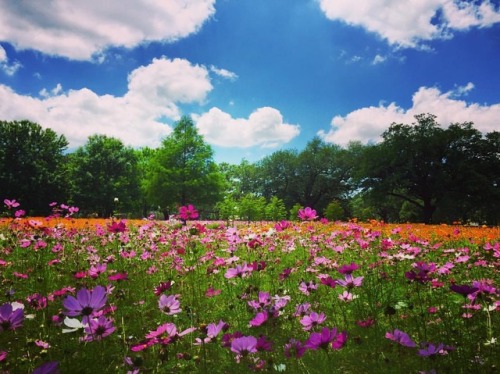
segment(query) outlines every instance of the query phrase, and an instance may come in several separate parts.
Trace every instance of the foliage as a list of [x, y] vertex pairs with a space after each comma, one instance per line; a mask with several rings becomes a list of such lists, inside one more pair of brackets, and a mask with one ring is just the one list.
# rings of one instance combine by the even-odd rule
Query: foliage
[[286, 219], [287, 214], [284, 202], [276, 196], [273, 196], [266, 205], [265, 210], [265, 219], [272, 221], [278, 221]]
[[71, 196], [74, 203], [79, 206], [85, 206], [87, 213], [97, 212], [101, 217], [109, 217], [115, 213], [124, 212], [133, 212], [139, 210], [140, 183], [138, 172], [137, 158], [135, 152], [130, 148], [125, 147], [120, 140], [102, 135], [94, 135], [89, 137], [87, 143], [69, 156], [68, 167], [71, 184]]
[[344, 217], [344, 210], [342, 206], [339, 201], [335, 200], [334, 200], [329, 203], [325, 209], [324, 214], [325, 218], [329, 220], [342, 220]]
[[58, 135], [50, 129], [44, 129], [39, 125], [28, 120], [10, 122], [0, 121], [0, 184], [2, 193], [6, 196], [10, 196], [20, 201], [30, 214], [45, 214], [49, 212], [48, 206], [52, 199], [65, 200], [66, 196], [65, 186], [66, 182], [64, 171], [64, 152], [68, 144], [64, 136]]
[[151, 161], [152, 163], [147, 177], [149, 182], [145, 185], [148, 201], [155, 205], [159, 205], [166, 212], [175, 212], [178, 205], [186, 205], [190, 203], [197, 205], [203, 211], [216, 204], [220, 198], [224, 183], [224, 177], [219, 171], [217, 164], [213, 160], [213, 150], [198, 133], [192, 119], [184, 116], [175, 126], [172, 134], [164, 139], [161, 146], [157, 151]]

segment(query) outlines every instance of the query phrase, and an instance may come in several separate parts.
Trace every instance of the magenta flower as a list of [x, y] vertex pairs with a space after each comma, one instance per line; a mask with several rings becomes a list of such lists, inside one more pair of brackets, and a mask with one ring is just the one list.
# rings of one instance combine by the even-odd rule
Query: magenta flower
[[314, 327], [322, 323], [326, 320], [326, 317], [324, 313], [319, 314], [315, 312], [313, 312], [308, 315], [305, 315], [300, 321], [301, 325], [303, 326], [303, 330], [307, 331], [312, 329]]
[[160, 284], [159, 285], [155, 287], [154, 292], [156, 296], [160, 296], [163, 292], [168, 290], [172, 287], [173, 283], [174, 282], [170, 280], [166, 282], [160, 282]]
[[257, 343], [256, 347], [257, 351], [261, 352], [264, 351], [272, 351], [272, 342], [264, 335], [260, 335], [257, 339]]
[[221, 331], [225, 331], [229, 328], [228, 324], [221, 320], [220, 320], [218, 324], [217, 325], [213, 323], [208, 324], [204, 330], [206, 335], [206, 337], [202, 339], [200, 338], [195, 338], [196, 342], [193, 344], [197, 345], [206, 344], [211, 342], [219, 335]]
[[298, 212], [298, 216], [302, 221], [313, 220], [317, 218], [316, 210], [311, 209], [310, 207], [305, 207], [307, 208], [301, 209]]
[[258, 313], [257, 313], [255, 317], [249, 322], [250, 327], [256, 327], [260, 326], [265, 323], [268, 319], [269, 315], [267, 311], [262, 311]]
[[347, 339], [347, 332], [338, 333], [336, 328], [330, 329], [326, 327], [322, 329], [320, 333], [315, 332], [310, 335], [309, 339], [305, 342], [304, 347], [311, 350], [316, 350], [320, 348], [325, 349], [331, 344], [333, 349], [337, 350], [343, 347]]
[[178, 299], [177, 301], [176, 295], [171, 295], [167, 296], [163, 294], [163, 295], [160, 296], [159, 301], [159, 306], [160, 310], [168, 315], [174, 315], [181, 312], [180, 303]]
[[126, 226], [126, 225], [125, 221], [121, 220], [119, 222], [115, 221], [114, 221], [109, 225], [107, 227], [108, 232], [113, 233], [122, 233], [128, 230]]
[[150, 341], [145, 343], [146, 347], [158, 343], [163, 345], [167, 345], [175, 341], [179, 338], [196, 330], [196, 328], [192, 327], [178, 333], [175, 323], [166, 323], [158, 327], [156, 330], [150, 331], [145, 337]]
[[248, 302], [248, 305], [254, 309], [255, 310], [259, 310], [265, 307], [270, 305], [271, 301], [270, 293], [266, 292], [260, 291], [259, 290], [258, 301], [252, 300]]
[[186, 221], [192, 219], [196, 219], [200, 216], [196, 210], [193, 205], [189, 204], [188, 206], [181, 206], [179, 209], [179, 213], [178, 215], [180, 219]]
[[63, 305], [66, 309], [65, 315], [72, 317], [83, 315], [82, 322], [87, 324], [89, 319], [95, 312], [103, 308], [107, 300], [106, 291], [104, 287], [100, 286], [96, 286], [93, 290], [88, 290], [84, 288], [80, 289], [76, 294], [76, 298], [70, 295], [63, 300]]
[[252, 336], [241, 336], [243, 337], [235, 338], [231, 343], [231, 351], [235, 353], [241, 357], [247, 356], [249, 354], [257, 352], [257, 339]]
[[306, 350], [304, 346], [301, 342], [297, 340], [292, 338], [284, 347], [285, 351], [285, 356], [288, 358], [301, 358], [304, 354]]
[[85, 337], [82, 338], [82, 341], [89, 342], [102, 339], [108, 336], [114, 332], [116, 328], [113, 325], [113, 320], [108, 318], [104, 316], [100, 316], [99, 318], [95, 319], [90, 319], [88, 324], [85, 328]]
[[416, 347], [415, 341], [414, 343], [409, 336], [409, 335], [402, 331], [397, 329], [395, 329], [392, 333], [388, 331], [385, 335], [386, 338], [407, 347], [412, 347], [410, 348]]
[[24, 318], [24, 312], [22, 308], [18, 308], [14, 309], [13, 305], [10, 303], [6, 303], [0, 306], [0, 332], [10, 330], [14, 330], [22, 326]]
[[20, 204], [15, 200], [4, 199], [4, 204], [6, 205], [8, 209], [15, 208], [20, 206]]
[[338, 272], [344, 275], [348, 274], [352, 274], [353, 272], [359, 268], [359, 266], [354, 263], [349, 264], [351, 265], [343, 265], [337, 269]]

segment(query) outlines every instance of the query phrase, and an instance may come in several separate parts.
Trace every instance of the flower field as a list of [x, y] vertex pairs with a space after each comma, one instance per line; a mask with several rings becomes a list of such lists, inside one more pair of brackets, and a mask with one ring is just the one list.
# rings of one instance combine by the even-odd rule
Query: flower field
[[78, 219], [58, 215], [45, 218], [3, 218], [0, 222], [0, 373], [193, 373], [280, 372], [291, 373], [498, 373], [500, 362], [498, 337], [500, 326], [500, 228], [452, 226], [317, 221], [311, 216], [302, 217], [303, 221], [264, 222], [256, 224], [194, 221], [172, 222]]

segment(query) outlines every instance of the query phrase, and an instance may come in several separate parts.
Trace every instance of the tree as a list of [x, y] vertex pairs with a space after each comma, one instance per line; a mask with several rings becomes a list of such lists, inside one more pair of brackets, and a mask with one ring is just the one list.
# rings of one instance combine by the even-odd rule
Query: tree
[[273, 195], [270, 199], [265, 208], [265, 216], [267, 220], [276, 221], [282, 220], [286, 219], [287, 212], [284, 201]]
[[71, 179], [71, 189], [73, 203], [80, 207], [82, 211], [89, 213], [96, 213], [103, 217], [108, 217], [115, 213], [136, 211], [140, 209], [140, 189], [137, 157], [132, 148], [125, 147], [120, 140], [102, 135], [94, 135], [89, 137], [86, 144], [70, 155], [68, 168]]
[[380, 144], [367, 148], [364, 158], [364, 188], [374, 196], [392, 196], [412, 204], [419, 209], [424, 223], [431, 223], [437, 210], [445, 220], [461, 219], [471, 214], [471, 208], [475, 206], [487, 190], [486, 186], [491, 186], [490, 178], [495, 178], [484, 171], [492, 166], [494, 156], [487, 156], [485, 140], [479, 131], [472, 127], [472, 123], [452, 124], [446, 129], [441, 128], [434, 115], [428, 114], [415, 115], [417, 123], [411, 125], [401, 124], [392, 124], [387, 131], [383, 133], [383, 140]]
[[190, 117], [183, 117], [175, 126], [172, 134], [165, 138], [153, 159], [148, 178], [147, 194], [148, 200], [161, 207], [166, 217], [171, 212], [176, 212], [178, 206], [183, 206], [189, 203], [195, 205], [200, 211], [212, 209], [220, 198], [224, 185], [224, 177], [219, 171], [217, 164], [213, 160], [213, 150], [198, 132]]
[[50, 212], [49, 204], [54, 201], [62, 201], [66, 199], [64, 187], [66, 183], [63, 170], [64, 160], [64, 153], [68, 143], [63, 135], [57, 135], [52, 129], [44, 129], [38, 124], [24, 120], [10, 122], [0, 121], [0, 186], [4, 198], [15, 199], [21, 203], [23, 208], [31, 214], [45, 214]]

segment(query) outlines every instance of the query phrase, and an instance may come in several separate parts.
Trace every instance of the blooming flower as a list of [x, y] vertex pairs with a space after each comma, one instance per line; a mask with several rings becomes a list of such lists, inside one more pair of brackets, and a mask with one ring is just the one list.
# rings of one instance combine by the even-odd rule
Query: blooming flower
[[175, 295], [171, 295], [167, 296], [163, 294], [163, 295], [160, 296], [159, 301], [159, 307], [161, 311], [162, 311], [168, 315], [173, 315], [181, 312], [182, 310], [180, 307], [180, 303], [177, 299]]
[[301, 342], [297, 340], [292, 338], [284, 347], [285, 351], [285, 356], [288, 358], [301, 358], [304, 354], [306, 350], [304, 346]]
[[160, 282], [160, 284], [154, 288], [154, 293], [156, 296], [160, 296], [163, 292], [169, 290], [172, 286], [174, 283], [174, 282], [170, 280], [166, 282]]
[[390, 340], [394, 341], [400, 344], [401, 345], [408, 347], [416, 347], [415, 341], [414, 343], [409, 336], [409, 335], [402, 331], [397, 329], [395, 329], [392, 333], [388, 331], [385, 335], [386, 338]]
[[15, 208], [20, 206], [20, 204], [15, 200], [4, 199], [4, 204], [6, 205], [8, 209]]
[[84, 288], [81, 289], [77, 292], [76, 297], [69, 295], [63, 300], [63, 305], [66, 309], [65, 315], [72, 317], [83, 315], [82, 322], [87, 324], [89, 319], [95, 312], [103, 308], [107, 301], [106, 290], [103, 286], [97, 286], [92, 290], [88, 290]]
[[11, 303], [6, 303], [0, 306], [0, 331], [14, 330], [22, 326], [24, 318], [24, 309], [20, 307], [15, 309]]
[[317, 290], [318, 286], [314, 281], [309, 281], [308, 283], [304, 282], [301, 282], [299, 286], [299, 290], [303, 293], [308, 296], [310, 295], [310, 292]]
[[243, 357], [249, 354], [257, 352], [257, 339], [252, 336], [241, 336], [243, 337], [236, 338], [232, 341], [230, 347], [231, 351], [237, 354], [238, 356]]
[[126, 226], [126, 224], [124, 220], [120, 220], [119, 222], [115, 221], [114, 221], [110, 224], [107, 227], [108, 232], [113, 233], [122, 233], [128, 230]]
[[269, 314], [268, 313], [267, 311], [262, 311], [258, 313], [257, 313], [255, 317], [250, 321], [249, 325], [252, 327], [256, 327], [260, 326], [265, 323], [268, 319]]
[[419, 350], [418, 354], [423, 357], [428, 357], [436, 355], [444, 355], [448, 354], [448, 351], [456, 349], [453, 347], [444, 345], [443, 343], [436, 345], [432, 343], [426, 343], [422, 345], [424, 346], [424, 348]]
[[305, 207], [307, 208], [301, 209], [298, 212], [298, 216], [302, 221], [313, 220], [317, 218], [316, 210], [311, 209], [310, 207]]
[[331, 344], [333, 349], [337, 350], [343, 347], [347, 339], [347, 332], [338, 333], [336, 328], [330, 329], [326, 327], [321, 330], [321, 333], [312, 333], [306, 342], [305, 341], [304, 347], [311, 350], [316, 350], [320, 348], [325, 349]]
[[236, 268], [229, 268], [223, 276], [227, 279], [238, 277], [242, 278], [247, 276], [248, 275], [252, 272], [252, 268], [248, 266], [246, 262], [241, 265], [237, 265]]
[[90, 342], [96, 340], [100, 340], [108, 336], [114, 332], [116, 328], [113, 325], [113, 320], [108, 318], [104, 316], [100, 316], [99, 318], [95, 319], [90, 319], [88, 326], [85, 327], [85, 332], [86, 336], [81, 340], [83, 341]]
[[193, 205], [189, 204], [188, 206], [181, 206], [179, 209], [179, 213], [178, 215], [181, 220], [185, 220], [186, 221], [190, 219], [196, 219], [200, 216], [196, 210]]
[[317, 325], [318, 325], [322, 323], [326, 320], [326, 317], [324, 313], [319, 314], [315, 312], [313, 312], [308, 315], [305, 315], [300, 321], [301, 325], [302, 325], [304, 330], [306, 331], [310, 330]]
[[337, 269], [338, 272], [344, 275], [349, 274], [351, 274], [360, 267], [354, 263], [352, 263], [348, 265], [343, 265]]
[[364, 277], [362, 276], [354, 278], [351, 274], [346, 274], [344, 278], [345, 279], [338, 279], [337, 278], [336, 283], [341, 286], [350, 289], [356, 287], [361, 287]]

